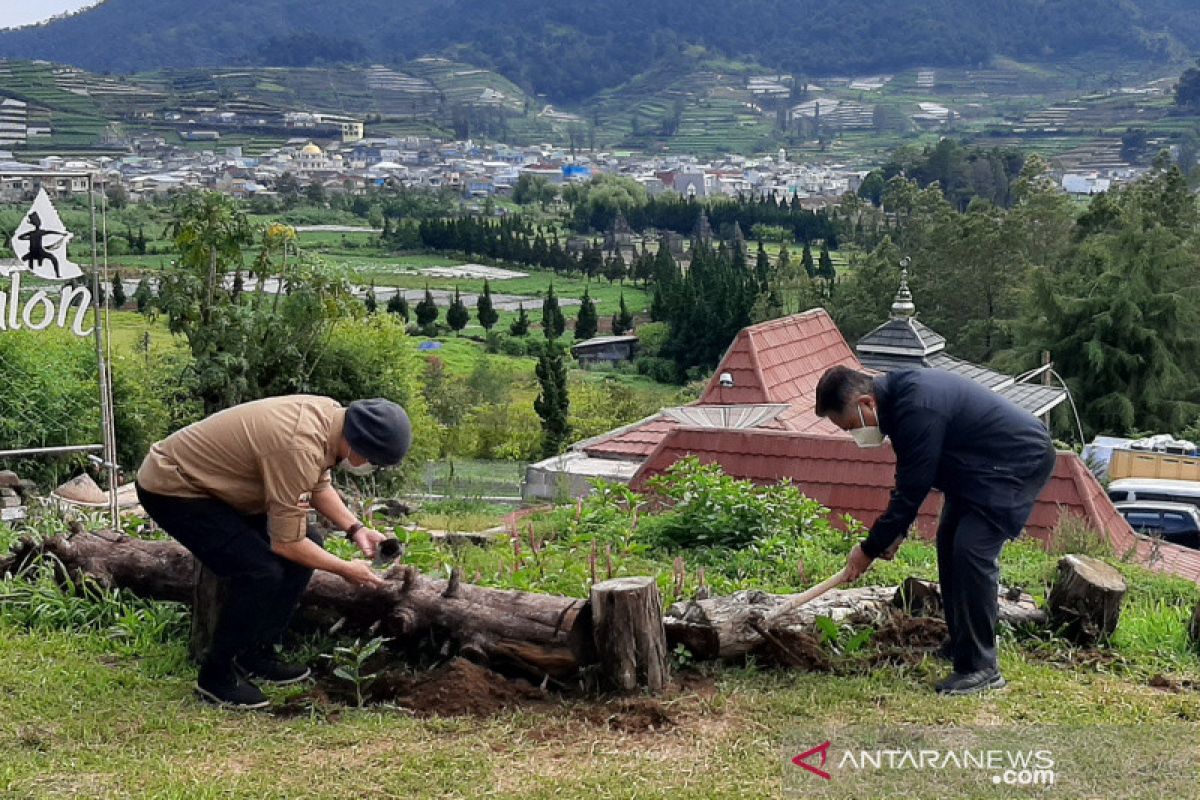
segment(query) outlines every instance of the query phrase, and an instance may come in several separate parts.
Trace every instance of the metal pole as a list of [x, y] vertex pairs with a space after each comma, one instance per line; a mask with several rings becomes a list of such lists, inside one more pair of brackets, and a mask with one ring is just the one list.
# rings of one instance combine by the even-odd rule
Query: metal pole
[[107, 474], [111, 525], [115, 530], [118, 525], [116, 490], [116, 464], [115, 439], [112, 412], [111, 384], [105, 346], [105, 333], [107, 318], [107, 297], [102, 307], [100, 300], [100, 269], [97, 230], [94, 174], [88, 173], [88, 190], [92, 232], [92, 276], [94, 311], [94, 335], [96, 346], [101, 412], [101, 430], [103, 445], [104, 468]]
[[93, 445], [60, 446], [6, 450], [0, 450], [0, 459], [4, 459], [35, 455], [47, 455], [68, 454], [82, 452], [104, 451], [104, 444], [91, 444]]

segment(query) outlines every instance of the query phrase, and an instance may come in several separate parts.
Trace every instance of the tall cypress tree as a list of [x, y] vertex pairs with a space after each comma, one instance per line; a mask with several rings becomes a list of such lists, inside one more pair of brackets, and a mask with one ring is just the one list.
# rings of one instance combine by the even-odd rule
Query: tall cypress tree
[[817, 274], [810, 245], [806, 242], [802, 252], [801, 263], [806, 273], [810, 279], [815, 278]]
[[566, 366], [562, 347], [554, 340], [544, 343], [535, 369], [540, 389], [539, 395], [534, 402], [535, 411], [541, 419], [543, 432], [542, 447], [543, 457], [550, 457], [562, 452], [570, 434], [569, 417], [569, 401]]
[[547, 296], [544, 301], [542, 319], [543, 332], [547, 339], [556, 339], [562, 335], [565, 330], [565, 319], [560, 307], [552, 284], [550, 284]]
[[456, 333], [461, 332], [469, 320], [469, 313], [465, 305], [462, 300], [458, 287], [456, 285], [454, 299], [446, 314], [447, 322]]
[[759, 240], [756, 258], [755, 271], [756, 278], [760, 292], [764, 292], [768, 291], [770, 280], [770, 262], [762, 241]]
[[629, 332], [633, 329], [633, 317], [627, 306], [622, 292], [620, 296], [618, 312], [612, 317], [612, 329], [613, 335], [623, 335]]
[[112, 305], [114, 309], [121, 309], [125, 304], [127, 298], [119, 271], [113, 273], [112, 282]]
[[524, 308], [523, 303], [519, 303], [518, 317], [510, 323], [509, 334], [515, 337], [523, 337], [528, 334], [530, 323], [528, 314]]
[[364, 298], [364, 304], [368, 314], [374, 314], [377, 310], [378, 304], [376, 296], [375, 285], [372, 283]]
[[598, 320], [596, 308], [590, 297], [589, 292], [585, 289], [575, 326], [574, 337], [577, 341], [584, 341], [595, 336], [598, 329]]
[[398, 290], [389, 300], [386, 307], [388, 312], [396, 315], [400, 317], [407, 323], [409, 320], [410, 313], [409, 306], [402, 290]]
[[489, 281], [485, 279], [483, 293], [477, 298], [477, 319], [485, 330], [490, 332], [498, 320], [499, 316], [498, 312], [494, 308]]
[[417, 324], [423, 327], [427, 327], [433, 324], [439, 316], [439, 312], [431, 292], [427, 286], [425, 290], [425, 296], [415, 307]]
[[834, 281], [836, 274], [827, 243], [823, 243], [819, 257], [817, 275], [829, 282]]

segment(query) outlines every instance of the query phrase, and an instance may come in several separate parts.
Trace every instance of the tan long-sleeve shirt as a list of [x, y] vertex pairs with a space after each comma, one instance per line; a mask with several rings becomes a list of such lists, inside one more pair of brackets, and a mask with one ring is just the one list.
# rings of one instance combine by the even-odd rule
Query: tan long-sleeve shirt
[[138, 472], [137, 482], [151, 493], [187, 498], [218, 498], [244, 514], [268, 514], [268, 532], [273, 541], [292, 542], [305, 538], [307, 512], [300, 504], [301, 496], [327, 488], [342, 434], [346, 410], [334, 399], [319, 396], [295, 395], [255, 401], [232, 407], [182, 429], [152, 446]]

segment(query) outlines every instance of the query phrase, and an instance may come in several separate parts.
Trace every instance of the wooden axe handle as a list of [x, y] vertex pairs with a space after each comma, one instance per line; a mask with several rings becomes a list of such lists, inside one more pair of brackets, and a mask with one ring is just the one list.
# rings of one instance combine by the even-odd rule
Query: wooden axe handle
[[848, 581], [847, 569], [843, 568], [840, 572], [783, 603], [764, 616], [764, 623], [768, 624], [791, 611], [812, 601], [834, 588]]

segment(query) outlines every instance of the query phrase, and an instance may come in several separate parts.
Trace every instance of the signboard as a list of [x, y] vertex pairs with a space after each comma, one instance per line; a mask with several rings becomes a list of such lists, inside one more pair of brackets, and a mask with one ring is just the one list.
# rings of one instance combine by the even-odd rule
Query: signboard
[[83, 276], [82, 268], [70, 260], [66, 248], [73, 236], [65, 227], [44, 189], [39, 189], [38, 195], [14, 232], [10, 243], [17, 260], [11, 265], [0, 265], [0, 276], [7, 272], [7, 285], [0, 283], [0, 331], [25, 329], [37, 331], [53, 326], [65, 328], [70, 320], [72, 333], [80, 337], [91, 335], [93, 328], [84, 328], [92, 301], [92, 292], [85, 286], [63, 285], [59, 290], [38, 288], [22, 301], [22, 281], [31, 276], [51, 281], [72, 281]]

